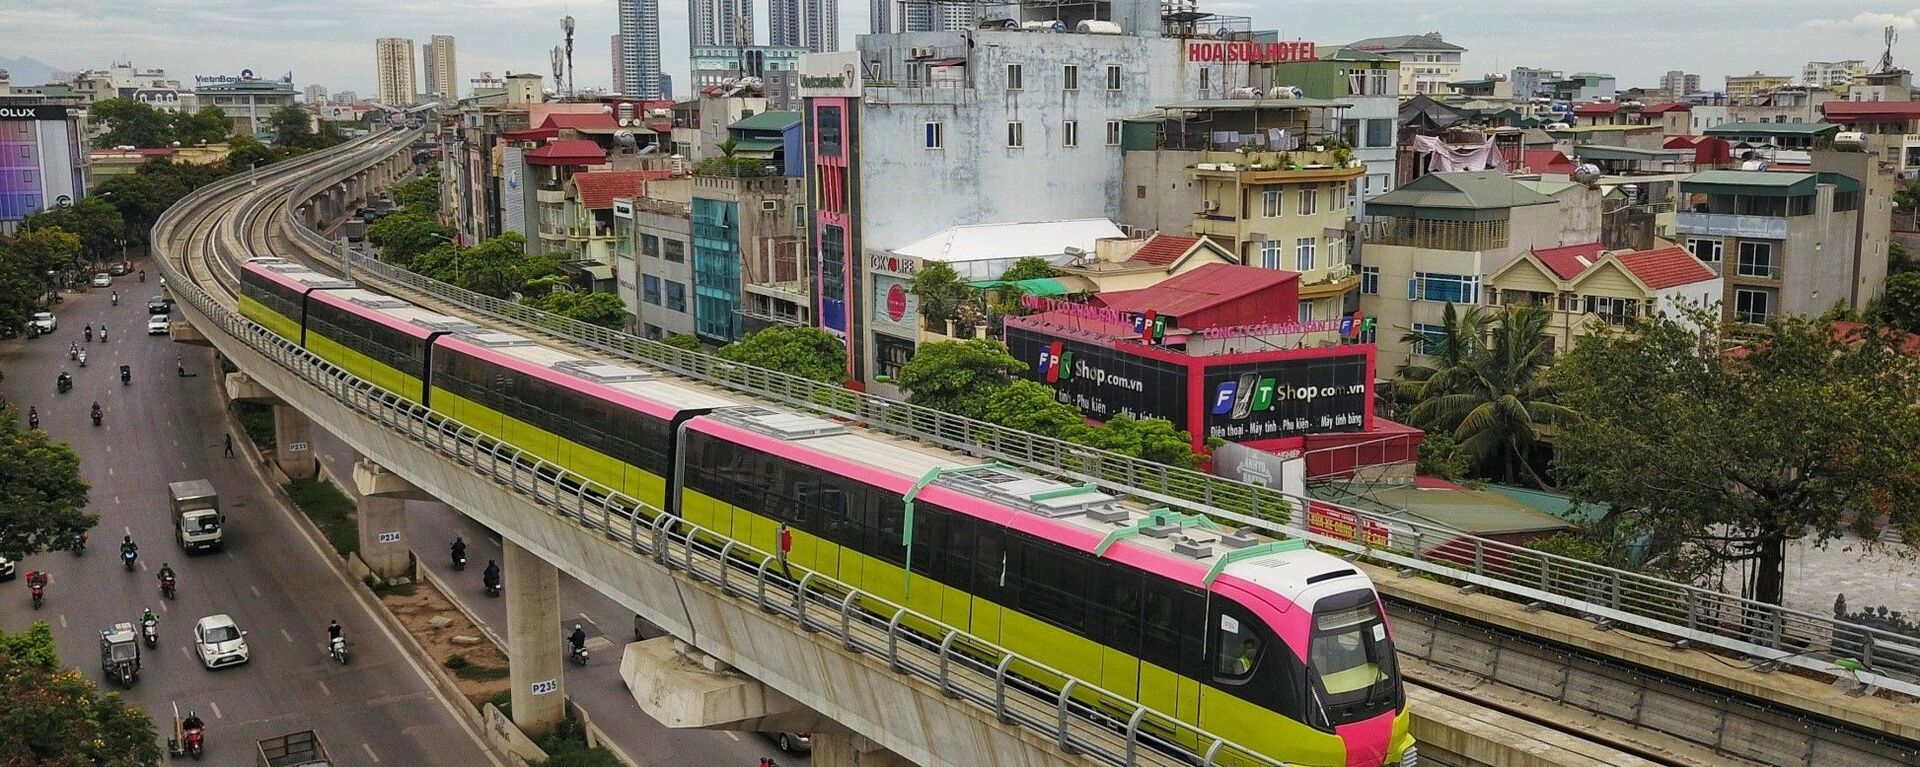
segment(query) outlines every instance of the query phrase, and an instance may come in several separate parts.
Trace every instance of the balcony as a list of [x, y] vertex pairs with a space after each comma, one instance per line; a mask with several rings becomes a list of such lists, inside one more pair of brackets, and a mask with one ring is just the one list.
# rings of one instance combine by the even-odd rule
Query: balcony
[[614, 238], [614, 232], [608, 228], [599, 228], [583, 226], [572, 226], [566, 228], [566, 238], [578, 240], [604, 240], [609, 241]]
[[1232, 249], [1240, 238], [1241, 223], [1236, 217], [1216, 212], [1202, 212], [1196, 214], [1190, 225], [1191, 234], [1198, 236], [1213, 236], [1221, 240], [1222, 244]]
[[1685, 235], [1729, 236], [1738, 238], [1783, 240], [1788, 237], [1789, 220], [1781, 217], [1710, 213], [1681, 212], [1676, 214], [1676, 226], [1679, 233]]
[[1349, 265], [1341, 264], [1329, 268], [1324, 275], [1311, 282], [1301, 282], [1298, 295], [1300, 299], [1315, 299], [1346, 294], [1358, 289], [1363, 277]]
[[564, 190], [558, 189], [543, 189], [536, 190], [536, 202], [543, 204], [564, 204], [566, 201], [566, 195]]
[[1204, 152], [1200, 161], [1189, 169], [1196, 179], [1233, 181], [1245, 185], [1311, 182], [1316, 180], [1345, 181], [1360, 177], [1365, 173], [1365, 166], [1348, 156], [1343, 163], [1333, 151], [1314, 151], [1302, 149], [1292, 151]]

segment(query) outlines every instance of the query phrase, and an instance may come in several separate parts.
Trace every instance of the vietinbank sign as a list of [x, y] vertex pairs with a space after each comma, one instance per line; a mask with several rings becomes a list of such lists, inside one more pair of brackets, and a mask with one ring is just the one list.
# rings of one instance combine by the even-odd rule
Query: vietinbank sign
[[1318, 61], [1317, 46], [1311, 42], [1264, 42], [1190, 41], [1186, 48], [1186, 57], [1189, 62], [1260, 63], [1301, 62]]

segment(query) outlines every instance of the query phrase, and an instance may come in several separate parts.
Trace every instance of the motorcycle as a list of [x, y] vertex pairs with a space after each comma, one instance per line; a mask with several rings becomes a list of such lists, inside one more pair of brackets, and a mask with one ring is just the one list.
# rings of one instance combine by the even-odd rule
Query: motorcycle
[[137, 552], [129, 549], [123, 549], [121, 555], [125, 569], [130, 572], [134, 570], [137, 557]]
[[203, 754], [204, 729], [195, 727], [184, 730], [183, 739], [183, 751], [197, 760], [201, 758]]
[[100, 341], [104, 344], [107, 340], [107, 330], [103, 325], [99, 332], [100, 336]]
[[171, 600], [176, 600], [176, 583], [174, 577], [166, 577], [161, 579], [161, 592], [164, 598]]
[[493, 581], [484, 584], [486, 594], [491, 597], [498, 597], [502, 592], [501, 584], [497, 581]]
[[150, 619], [146, 619], [142, 621], [142, 633], [146, 646], [151, 649], [157, 647], [157, 621]]
[[350, 654], [344, 638], [336, 637], [331, 640], [329, 654], [331, 659], [343, 665], [349, 664]]
[[63, 394], [72, 389], [73, 385], [72, 378], [69, 373], [63, 372], [57, 377], [57, 389], [58, 393]]
[[96, 407], [91, 413], [91, 418], [93, 426], [97, 427], [102, 425], [103, 413]]
[[84, 338], [87, 343], [92, 343], [93, 339], [93, 332], [90, 326], [84, 332]]
[[87, 534], [83, 532], [75, 537], [69, 548], [72, 553], [76, 556], [84, 554], [87, 544]]
[[575, 665], [584, 667], [588, 661], [588, 652], [584, 646], [578, 647], [570, 647], [570, 651], [569, 655], [570, 659]]
[[42, 606], [44, 598], [44, 586], [39, 583], [31, 583], [30, 587], [32, 607], [37, 610]]
[[40, 425], [40, 419], [36, 412], [29, 414], [29, 423], [30, 429], [38, 430]]
[[77, 344], [70, 347], [69, 356], [70, 361], [76, 360], [78, 359], [79, 349]]
[[466, 558], [464, 553], [452, 555], [452, 566], [454, 570], [459, 571], [464, 570], [466, 563]]
[[81, 350], [77, 357], [78, 365], [85, 368], [88, 356], [86, 350]]
[[126, 365], [120, 365], [120, 379], [124, 385], [129, 385], [131, 376], [130, 371], [130, 366]]
[[[118, 297], [117, 292], [111, 296], [111, 306], [118, 306]], [[104, 329], [102, 333], [104, 341]]]

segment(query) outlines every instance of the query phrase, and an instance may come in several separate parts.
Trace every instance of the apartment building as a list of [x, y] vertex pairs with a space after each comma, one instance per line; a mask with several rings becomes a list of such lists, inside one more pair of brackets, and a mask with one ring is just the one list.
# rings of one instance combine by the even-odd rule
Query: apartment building
[[1444, 40], [1438, 31], [1424, 34], [1376, 37], [1357, 41], [1345, 47], [1362, 52], [1382, 55], [1400, 62], [1399, 94], [1403, 96], [1418, 94], [1444, 94], [1450, 92], [1448, 84], [1461, 79], [1461, 57], [1468, 49]]
[[1568, 349], [1583, 336], [1609, 328], [1627, 327], [1644, 317], [1661, 313], [1680, 318], [1689, 307], [1711, 307], [1721, 300], [1724, 288], [1721, 276], [1681, 247], [1667, 246], [1646, 250], [1606, 251], [1599, 242], [1531, 250], [1490, 273], [1486, 278], [1487, 303], [1500, 306], [1538, 306], [1551, 313], [1547, 329], [1556, 352]]
[[1812, 87], [1843, 90], [1849, 86], [1853, 78], [1868, 73], [1868, 68], [1865, 60], [1847, 60], [1831, 62], [1810, 61], [1805, 64], [1802, 71], [1801, 84]]
[[1269, 92], [1276, 86], [1297, 86], [1305, 97], [1348, 104], [1329, 118], [1337, 120], [1341, 136], [1350, 149], [1352, 159], [1366, 170], [1358, 182], [1351, 212], [1354, 218], [1365, 218], [1365, 200], [1393, 189], [1399, 136], [1396, 123], [1399, 115], [1398, 87], [1400, 62], [1387, 56], [1342, 47], [1314, 61], [1284, 62], [1257, 69], [1266, 79], [1252, 84]]
[[657, 340], [668, 335], [691, 334], [695, 329], [691, 298], [693, 277], [689, 256], [692, 250], [693, 230], [690, 205], [686, 202], [640, 197], [634, 201], [632, 229], [637, 255], [633, 268], [638, 276], [637, 319], [638, 330], [644, 337]]
[[1692, 174], [1680, 184], [1688, 203], [1677, 216], [1677, 235], [1695, 257], [1718, 270], [1725, 278], [1724, 312], [1735, 321], [1762, 323], [1779, 314], [1820, 314], [1838, 305], [1862, 310], [1884, 290], [1892, 176], [1880, 170], [1877, 157], [1863, 152], [1811, 151], [1813, 172], [1715, 170]]
[[418, 102], [418, 72], [415, 61], [415, 48], [412, 40], [407, 38], [384, 37], [376, 39], [376, 67], [378, 86], [378, 97], [380, 102], [389, 106], [402, 107], [412, 106]]
[[1728, 100], [1752, 96], [1773, 91], [1791, 84], [1793, 77], [1784, 75], [1769, 75], [1756, 71], [1749, 75], [1726, 75], [1724, 93]]
[[1544, 187], [1555, 194], [1547, 194], [1495, 171], [1429, 173], [1371, 201], [1369, 221], [1362, 228], [1364, 239], [1360, 309], [1377, 324], [1373, 340], [1378, 344], [1380, 369], [1389, 374], [1426, 351], [1422, 343], [1406, 344], [1401, 337], [1410, 333], [1437, 338], [1443, 332], [1442, 317], [1446, 303], [1470, 306], [1486, 302], [1485, 277], [1532, 250], [1599, 240], [1598, 192], [1574, 183]]

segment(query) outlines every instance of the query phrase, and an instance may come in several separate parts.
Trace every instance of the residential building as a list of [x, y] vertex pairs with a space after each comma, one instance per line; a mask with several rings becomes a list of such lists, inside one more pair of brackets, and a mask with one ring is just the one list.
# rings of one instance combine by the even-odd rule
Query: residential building
[[734, 141], [734, 156], [762, 160], [764, 167], [780, 175], [795, 178], [804, 177], [803, 144], [801, 134], [801, 111], [775, 111], [763, 112], [742, 118], [728, 127], [728, 137]]
[[810, 52], [829, 52], [838, 50], [838, 0], [769, 0], [770, 43], [774, 46], [802, 48]]
[[1864, 152], [1811, 151], [1811, 172], [1787, 172], [1719, 170], [1694, 174], [1681, 183], [1689, 204], [1678, 216], [1678, 234], [1688, 249], [1704, 262], [1717, 266], [1725, 278], [1725, 313], [1738, 322], [1762, 322], [1781, 313], [1816, 315], [1839, 305], [1862, 311], [1884, 290], [1893, 180], [1875, 155]]
[[1442, 317], [1446, 303], [1469, 306], [1485, 303], [1484, 278], [1532, 249], [1597, 241], [1599, 237], [1598, 192], [1570, 182], [1544, 187], [1557, 193], [1551, 196], [1494, 171], [1429, 173], [1370, 201], [1361, 272], [1361, 311], [1375, 322], [1375, 338], [1379, 348], [1378, 366], [1390, 372], [1428, 351], [1422, 343], [1407, 345], [1401, 338], [1410, 333], [1437, 339], [1443, 332]]
[[[1253, 86], [1270, 90], [1282, 84], [1300, 88], [1305, 97], [1349, 104], [1337, 113], [1340, 134], [1349, 147], [1352, 157], [1366, 172], [1357, 182], [1352, 217], [1365, 218], [1365, 200], [1393, 189], [1399, 136], [1396, 124], [1399, 113], [1398, 84], [1400, 62], [1387, 56], [1342, 47], [1320, 57], [1319, 61], [1278, 63], [1255, 69]], [[1258, 77], [1263, 71], [1268, 76], [1263, 80]]]
[[195, 90], [195, 98], [202, 107], [211, 105], [220, 109], [229, 117], [232, 133], [243, 133], [263, 139], [269, 135], [269, 119], [272, 113], [282, 107], [296, 104], [299, 95], [290, 80], [235, 79], [230, 81], [208, 82], [200, 84]]
[[[1206, 236], [1234, 254], [1238, 264], [1299, 273], [1298, 318], [1302, 322], [1341, 316], [1358, 304], [1359, 275], [1350, 267], [1348, 226], [1356, 184], [1369, 172], [1345, 150], [1314, 150], [1311, 143], [1328, 132], [1311, 127], [1327, 124], [1326, 114], [1337, 111], [1342, 103], [1292, 98], [1278, 101], [1216, 100], [1167, 105], [1159, 115], [1127, 121], [1122, 140], [1123, 181], [1132, 192], [1121, 196], [1122, 221], [1141, 230]], [[1299, 148], [1291, 151], [1274, 150], [1270, 129], [1298, 136]]]
[[624, 70], [622, 60], [622, 36], [616, 33], [610, 36], [612, 91], [616, 94], [629, 94], [624, 78]]
[[1098, 240], [1094, 251], [1082, 254], [1067, 264], [1056, 266], [1063, 284], [1068, 280], [1078, 289], [1070, 292], [1104, 292], [1134, 290], [1153, 286], [1208, 264], [1240, 264], [1239, 257], [1210, 238], [1158, 233], [1142, 238]]
[[1867, 74], [1869, 70], [1864, 60], [1846, 60], [1832, 62], [1810, 61], [1805, 64], [1802, 71], [1801, 84], [1811, 87], [1839, 90], [1844, 90], [1850, 85], [1854, 77]]
[[[858, 51], [807, 55], [802, 61], [809, 209], [809, 246], [814, 272], [815, 316], [822, 327], [848, 340], [851, 379], [876, 384], [873, 296], [869, 254], [901, 247], [953, 225], [1118, 217], [1122, 185], [1120, 150], [1122, 121], [1198, 91], [1202, 70], [1219, 74], [1219, 64], [1184, 61], [1190, 50], [1206, 57], [1219, 42], [1160, 38], [1160, 4], [1154, 0], [1100, 0], [1081, 6], [1010, 6], [1011, 21], [1059, 20], [1071, 31], [1080, 20], [1112, 21], [1123, 34], [1041, 34], [995, 29], [860, 36]], [[911, 354], [912, 339], [890, 348], [890, 370]]]
[[1678, 70], [1670, 70], [1661, 77], [1659, 84], [1660, 89], [1665, 91], [1669, 100], [1678, 100], [1701, 90], [1700, 75], [1688, 73]]
[[1785, 75], [1769, 75], [1756, 71], [1750, 75], [1726, 75], [1724, 92], [1727, 99], [1732, 99], [1758, 95], [1776, 90], [1790, 84], [1793, 78]]
[[304, 90], [304, 103], [310, 106], [316, 107], [328, 103], [328, 90], [325, 86], [315, 84], [307, 86]]
[[1902, 179], [1912, 180], [1920, 178], [1920, 101], [1832, 101], [1823, 105], [1823, 117], [1847, 131], [1861, 134], [1860, 138], [1866, 150], [1875, 154], [1890, 165]]
[[1503, 306], [1538, 306], [1550, 313], [1547, 331], [1554, 351], [1564, 351], [1588, 333], [1630, 326], [1639, 319], [1661, 313], [1683, 319], [1689, 309], [1709, 309], [1721, 300], [1724, 288], [1721, 276], [1682, 247], [1667, 246], [1641, 251], [1607, 251], [1600, 242], [1559, 247], [1532, 249], [1489, 274], [1486, 281], [1488, 303]]
[[713, 88], [731, 83], [738, 88], [743, 78], [758, 78], [758, 86], [744, 86], [755, 95], [765, 97], [772, 109], [798, 109], [798, 70], [800, 57], [810, 52], [806, 47], [774, 45], [770, 46], [698, 46], [691, 50], [693, 84], [697, 88]]
[[328, 98], [329, 103], [336, 105], [351, 105], [359, 102], [359, 98], [356, 91], [348, 90], [343, 90], [334, 93]]
[[1869, 102], [1873, 101], [1888, 102], [1908, 101], [1912, 99], [1912, 73], [1902, 68], [1887, 71], [1862, 74], [1853, 78], [1846, 92], [1846, 101]]
[[1370, 38], [1353, 43], [1346, 47], [1362, 52], [1379, 54], [1401, 62], [1399, 94], [1403, 96], [1418, 94], [1444, 94], [1449, 92], [1448, 84], [1461, 79], [1461, 57], [1467, 49], [1458, 45], [1444, 41], [1440, 32], [1432, 32], [1422, 35], [1400, 35]]
[[423, 49], [423, 60], [425, 68], [424, 88], [427, 96], [444, 104], [452, 104], [460, 98], [461, 84], [457, 72], [455, 39], [448, 35], [433, 35]]
[[[129, 98], [165, 112], [192, 112], [198, 106], [190, 88], [183, 88], [181, 82], [168, 76], [165, 70], [136, 68], [129, 62], [116, 62], [106, 69], [85, 71], [73, 76], [64, 83], [26, 89], [30, 91], [59, 85], [64, 92], [55, 94], [73, 98], [82, 103], [92, 103], [113, 98]], [[47, 104], [46, 99], [35, 99]]]
[[695, 330], [691, 300], [693, 273], [689, 258], [692, 248], [693, 233], [689, 203], [651, 198], [635, 199], [634, 231], [638, 241], [637, 270], [639, 277], [638, 324], [643, 337], [657, 340], [667, 335], [692, 334]]
[[1728, 100], [1729, 122], [1770, 123], [1806, 123], [1819, 122], [1821, 118], [1820, 106], [1839, 97], [1828, 89], [1805, 86], [1785, 86], [1770, 91]]
[[696, 161], [721, 155], [720, 145], [732, 137], [731, 126], [749, 117], [769, 111], [770, 105], [768, 99], [755, 95], [737, 95], [729, 96], [703, 92], [696, 102], [693, 116], [694, 140], [686, 156]]
[[[637, 170], [576, 171], [567, 178], [565, 193], [565, 214], [562, 218], [564, 250], [574, 261], [592, 263], [611, 268], [614, 233], [614, 201], [619, 198], [631, 199], [643, 196], [650, 172]], [[546, 253], [561, 249], [549, 247]], [[546, 234], [543, 226], [542, 237]]]
[[405, 107], [414, 105], [418, 99], [417, 71], [414, 58], [415, 51], [412, 39], [385, 37], [376, 40], [376, 62], [379, 102], [390, 106]]
[[1558, 79], [1547, 81], [1542, 84], [1550, 96], [1557, 101], [1568, 102], [1588, 102], [1614, 99], [1617, 93], [1616, 79], [1612, 75], [1592, 72], [1578, 72]]
[[[1729, 122], [1704, 130], [1703, 135], [1727, 139], [1737, 151], [1746, 149], [1803, 151], [1825, 141], [1830, 141], [1842, 128], [1840, 124], [1821, 122], [1768, 123], [1764, 122]], [[1768, 151], [1762, 151], [1760, 156], [1777, 162], [1787, 159]]]
[[749, 0], [691, 0], [690, 17], [690, 46], [720, 46], [751, 45], [755, 41], [756, 33], [753, 15], [754, 3]]
[[613, 61], [619, 76], [616, 82], [615, 92], [645, 99], [664, 99], [665, 90], [662, 86], [659, 17], [659, 0], [619, 0], [618, 9], [619, 32], [615, 46], [617, 53]]
[[164, 159], [173, 165], [210, 165], [224, 160], [230, 152], [229, 143], [222, 142], [190, 146], [168, 147], [93, 149], [89, 153], [87, 178], [90, 188], [96, 188], [103, 182], [114, 177], [134, 174], [149, 163], [157, 159]]
[[665, 73], [659, 75], [660, 89], [659, 97], [662, 99], [671, 100], [675, 98], [675, 91], [671, 77]]
[[[704, 342], [718, 346], [741, 339], [748, 300], [743, 288], [742, 273], [744, 263], [777, 264], [792, 262], [801, 249], [805, 233], [795, 227], [796, 213], [793, 209], [804, 189], [801, 178], [784, 176], [735, 177], [694, 174], [690, 213], [692, 225], [692, 292], [694, 332]], [[798, 315], [794, 306], [779, 307], [755, 299], [756, 314], [769, 316]], [[804, 221], [804, 209], [797, 218]]]
[[1693, 135], [1697, 133], [1693, 124], [1693, 106], [1683, 101], [1673, 101], [1646, 105], [1638, 111], [1643, 124], [1656, 125], [1660, 127], [1663, 135], [1670, 136]]
[[1479, 79], [1459, 81], [1448, 84], [1450, 92], [1477, 101], [1500, 102], [1509, 102], [1513, 100], [1512, 84], [1502, 75], [1488, 75]]
[[0, 112], [0, 235], [12, 235], [26, 216], [46, 208], [70, 203], [85, 197], [90, 183], [84, 109], [58, 104], [8, 101]]
[[1546, 84], [1564, 79], [1562, 71], [1527, 67], [1516, 67], [1509, 71], [1508, 79], [1514, 99], [1526, 100], [1551, 96], [1551, 90]]

